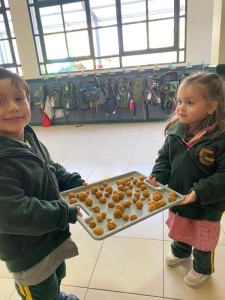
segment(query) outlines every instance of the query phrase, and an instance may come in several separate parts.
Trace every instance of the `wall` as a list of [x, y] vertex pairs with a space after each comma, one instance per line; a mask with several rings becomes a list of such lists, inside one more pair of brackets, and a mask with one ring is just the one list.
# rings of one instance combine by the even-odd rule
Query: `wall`
[[187, 0], [187, 45], [186, 50], [187, 48], [186, 63], [191, 62], [192, 65], [201, 64], [203, 61], [207, 64], [211, 64], [211, 50], [212, 36], [213, 14], [213, 0]]
[[9, 4], [15, 33], [18, 49], [19, 54], [22, 67], [24, 76], [25, 79], [36, 78], [40, 77], [36, 54], [33, 37], [30, 22], [26, 0], [8, 0]]

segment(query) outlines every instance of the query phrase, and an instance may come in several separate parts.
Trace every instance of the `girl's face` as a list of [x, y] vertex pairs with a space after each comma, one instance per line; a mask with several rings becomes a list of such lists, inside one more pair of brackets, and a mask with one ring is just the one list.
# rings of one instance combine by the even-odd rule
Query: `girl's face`
[[22, 141], [24, 141], [24, 128], [28, 123], [31, 116], [30, 105], [25, 92], [22, 86], [13, 85], [10, 78], [0, 79], [0, 136], [3, 136], [11, 138]]
[[179, 121], [183, 124], [190, 125], [188, 126], [193, 127], [197, 125], [216, 110], [217, 106], [217, 102], [215, 101], [208, 101], [204, 98], [203, 97], [201, 90], [196, 87], [182, 85], [179, 89], [177, 94], [178, 104], [176, 110], [177, 116], [178, 114]]

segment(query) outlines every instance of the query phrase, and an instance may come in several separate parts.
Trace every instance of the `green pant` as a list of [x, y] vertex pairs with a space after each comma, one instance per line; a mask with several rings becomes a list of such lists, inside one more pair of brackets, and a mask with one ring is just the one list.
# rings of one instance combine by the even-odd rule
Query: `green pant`
[[42, 282], [36, 285], [28, 286], [23, 286], [15, 284], [18, 293], [21, 297], [21, 299], [28, 300], [60, 300], [63, 298], [60, 294], [60, 286], [61, 280], [65, 277], [66, 273], [66, 266], [64, 261], [56, 270], [52, 275]]
[[[195, 248], [193, 248], [193, 267], [194, 271], [195, 271], [202, 274], [209, 275], [213, 273], [214, 271], [214, 250], [212, 251], [202, 251]], [[185, 258], [189, 257], [192, 253], [192, 246], [188, 244], [181, 242], [177, 241], [173, 241], [171, 245], [171, 249], [174, 256], [181, 258]]]

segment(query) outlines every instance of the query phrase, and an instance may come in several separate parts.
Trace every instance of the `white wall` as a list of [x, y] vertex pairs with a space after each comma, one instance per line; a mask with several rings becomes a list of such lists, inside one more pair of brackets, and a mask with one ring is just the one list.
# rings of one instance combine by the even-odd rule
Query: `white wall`
[[[202, 63], [211, 64], [211, 49], [212, 39], [213, 17], [213, 12], [214, 2], [219, 0], [187, 0], [187, 34], [186, 47], [187, 51], [186, 56], [186, 61], [185, 65], [189, 62], [193, 65], [198, 65]], [[40, 77], [38, 69], [35, 49], [27, 9], [26, 0], [9, 0], [10, 7], [18, 46], [19, 53], [25, 79], [34, 79]]]
[[16, 38], [18, 49], [20, 59], [24, 76], [25, 79], [29, 79], [36, 78], [40, 77], [36, 54], [33, 37], [30, 22], [26, 0], [8, 0], [9, 4], [12, 18], [13, 26]]
[[224, 64], [225, 62], [225, 1], [223, 0], [214, 0], [213, 28], [212, 39], [212, 44], [211, 63], [214, 64]]
[[186, 56], [186, 63], [191, 62], [192, 65], [200, 65], [203, 61], [207, 64], [211, 64], [211, 51], [212, 35], [213, 13], [213, 0], [187, 0], [187, 30], [186, 51], [187, 49]]

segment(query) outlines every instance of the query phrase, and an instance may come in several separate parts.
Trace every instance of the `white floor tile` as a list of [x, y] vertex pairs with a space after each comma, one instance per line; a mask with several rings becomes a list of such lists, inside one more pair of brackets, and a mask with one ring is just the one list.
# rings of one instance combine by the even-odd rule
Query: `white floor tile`
[[163, 255], [163, 242], [159, 241], [132, 239], [125, 239], [127, 238], [120, 239], [111, 237], [105, 240], [94, 271], [90, 284], [90, 288], [120, 292], [162, 297], [163, 295], [163, 263], [162, 259]]
[[[225, 261], [225, 214], [222, 219], [219, 245], [216, 250], [215, 263], [216, 272], [204, 286], [198, 289], [193, 289], [185, 285], [183, 278], [191, 267], [191, 263], [187, 263], [182, 266], [172, 268], [165, 265], [164, 258], [170, 247], [171, 241], [168, 236], [168, 230], [165, 224], [168, 211], [164, 211], [102, 241], [97, 241], [91, 238], [84, 228], [78, 222], [70, 226], [73, 238], [78, 246], [80, 255], [66, 261], [67, 267], [67, 276], [62, 282], [62, 290], [78, 296], [80, 300], [198, 300], [225, 300], [225, 279], [224, 275]], [[53, 126], [49, 128], [34, 126], [35, 131], [42, 142], [46, 145], [54, 160], [64, 166], [70, 172], [79, 172], [86, 181], [90, 183], [132, 171], [137, 171], [147, 176], [150, 174], [159, 150], [165, 139], [163, 132], [166, 122], [147, 122], [145, 123], [96, 124], [63, 126]], [[0, 285], [1, 293], [0, 300], [19, 300], [20, 298], [15, 291], [13, 280], [4, 263], [0, 261]]]

